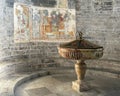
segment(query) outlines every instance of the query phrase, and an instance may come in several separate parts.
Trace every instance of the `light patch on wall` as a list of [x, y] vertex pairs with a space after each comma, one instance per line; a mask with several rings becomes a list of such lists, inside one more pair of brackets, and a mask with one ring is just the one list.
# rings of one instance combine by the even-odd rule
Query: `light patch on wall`
[[66, 0], [58, 0], [58, 7], [61, 8], [68, 8], [68, 1]]
[[51, 40], [53, 41], [64, 40], [68, 39], [66, 40], [74, 39], [75, 37], [76, 28], [75, 17], [75, 9], [61, 8], [52, 8], [38, 7], [32, 6], [28, 7], [28, 6], [22, 4], [16, 3], [14, 9], [15, 10], [14, 15], [15, 20], [14, 21], [15, 26], [14, 38], [15, 42], [25, 42], [32, 41]]

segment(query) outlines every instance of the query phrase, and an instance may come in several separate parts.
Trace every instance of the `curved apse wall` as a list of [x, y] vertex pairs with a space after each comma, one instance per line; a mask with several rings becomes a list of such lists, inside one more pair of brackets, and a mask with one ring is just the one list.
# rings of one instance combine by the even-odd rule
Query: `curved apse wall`
[[[120, 42], [119, 44], [120, 38], [120, 27], [119, 29], [120, 22], [120, 18], [119, 7], [120, 3], [119, 0], [110, 0], [109, 2], [106, 0], [100, 0], [102, 1], [96, 0], [77, 0], [77, 29], [78, 31], [82, 30], [85, 37], [89, 40], [93, 42], [103, 46], [105, 50], [104, 51], [104, 55], [102, 59], [113, 60], [119, 61], [120, 59]], [[0, 59], [6, 61], [12, 61], [23, 62], [18, 65], [28, 66], [32, 66], [34, 64], [38, 65], [39, 67], [43, 66], [58, 66], [60, 65], [54, 62], [55, 58], [60, 58], [57, 52], [57, 48], [55, 47], [60, 43], [35, 42], [21, 43], [17, 43], [19, 44], [14, 43], [14, 25], [13, 20], [14, 22], [13, 8], [14, 2], [19, 2], [27, 4], [34, 5], [38, 4], [39, 3], [34, 3], [29, 0], [4, 0], [0, 1], [0, 22], [1, 20], [0, 27]], [[68, 0], [70, 6], [73, 5], [72, 0]], [[54, 3], [54, 0], [50, 0], [44, 5], [48, 5], [50, 1]], [[36, 0], [36, 2], [42, 1], [43, 0]], [[99, 2], [103, 2], [104, 3], [99, 3]], [[43, 64], [44, 65], [39, 65], [39, 64]], [[44, 64], [49, 64], [47, 65]]]
[[[27, 0], [3, 0], [5, 1], [0, 1], [1, 8], [0, 9], [3, 11], [0, 11], [1, 19], [0, 17], [1, 22], [0, 27], [0, 47], [0, 60], [6, 62], [11, 63], [15, 63], [15, 70], [18, 71], [28, 71], [30, 69], [34, 69], [36, 70], [40, 68], [47, 67], [56, 67], [60, 65], [55, 61], [60, 58], [61, 58], [58, 53], [57, 51], [57, 47], [56, 46], [60, 43], [54, 42], [49, 42], [51, 43], [45, 42], [34, 42], [18, 43], [14, 43], [14, 14], [13, 16], [14, 11], [13, 7], [15, 2], [19, 3], [23, 3], [29, 5], [33, 5], [37, 6], [39, 5], [35, 5], [40, 3], [40, 6], [46, 6], [50, 5], [49, 7], [54, 7], [52, 5], [56, 4], [57, 3], [53, 0], [46, 0], [47, 4], [44, 3], [45, 0], [33, 0], [39, 3], [32, 2], [29, 0], [25, 1]], [[70, 4], [73, 6], [74, 6], [74, 4]]]

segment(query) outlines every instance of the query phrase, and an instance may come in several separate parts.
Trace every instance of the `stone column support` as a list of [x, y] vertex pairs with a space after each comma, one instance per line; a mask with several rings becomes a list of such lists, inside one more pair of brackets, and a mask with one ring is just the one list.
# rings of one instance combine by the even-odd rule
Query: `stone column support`
[[75, 71], [77, 76], [77, 80], [72, 82], [72, 87], [74, 90], [78, 92], [87, 91], [89, 88], [84, 81], [84, 79], [86, 71], [86, 63], [85, 65], [84, 60], [77, 60], [77, 63], [75, 65]]
[[77, 79], [79, 82], [84, 79], [86, 71], [86, 65], [83, 60], [77, 60], [77, 63], [75, 65], [75, 70], [77, 77]]

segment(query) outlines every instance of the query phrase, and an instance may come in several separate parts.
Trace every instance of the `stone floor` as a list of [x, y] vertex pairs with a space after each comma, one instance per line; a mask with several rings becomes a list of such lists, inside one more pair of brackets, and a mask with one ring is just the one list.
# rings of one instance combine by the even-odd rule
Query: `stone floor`
[[70, 83], [76, 79], [76, 78], [75, 74], [52, 74], [54, 75], [50, 75], [42, 77], [37, 78], [28, 82], [26, 82], [18, 87], [17, 87], [15, 92], [15, 96], [120, 96], [120, 79], [105, 76], [101, 76], [87, 75], [86, 76], [85, 80], [88, 85], [89, 85], [91, 89], [89, 91], [83, 92], [78, 93], [71, 89], [72, 83]]

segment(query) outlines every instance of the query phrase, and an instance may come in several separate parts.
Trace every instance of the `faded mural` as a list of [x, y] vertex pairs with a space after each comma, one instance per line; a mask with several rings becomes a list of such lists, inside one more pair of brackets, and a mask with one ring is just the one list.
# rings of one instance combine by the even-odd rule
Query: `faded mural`
[[[60, 6], [58, 6], [63, 8], [45, 8], [41, 7], [29, 6], [29, 7], [25, 5], [16, 3], [14, 7], [14, 18], [15, 18], [14, 22], [15, 26], [14, 38], [15, 42], [24, 42], [40, 40], [56, 40], [73, 39], [75, 36], [76, 29], [75, 16], [75, 9], [68, 9], [66, 5], [62, 4], [59, 1], [60, 5], [59, 3]], [[64, 0], [66, 1], [68, 0]]]
[[29, 8], [27, 6], [18, 4], [15, 4], [15, 8], [14, 13], [15, 11], [14, 16], [15, 14], [14, 19], [14, 23], [15, 21], [14, 26], [14, 31], [15, 29], [14, 36], [14, 40], [17, 42], [28, 42], [29, 40]]

